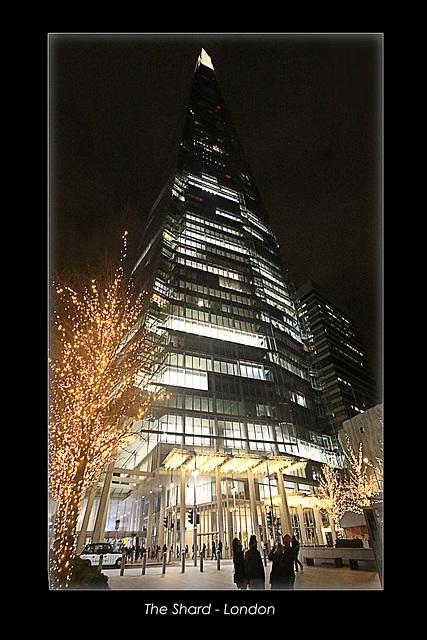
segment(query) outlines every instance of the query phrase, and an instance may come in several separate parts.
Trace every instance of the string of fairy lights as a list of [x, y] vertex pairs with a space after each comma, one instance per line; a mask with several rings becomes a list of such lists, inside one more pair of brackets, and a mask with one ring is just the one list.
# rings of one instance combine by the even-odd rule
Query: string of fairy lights
[[126, 231], [119, 265], [111, 275], [106, 271], [101, 282], [93, 280], [79, 291], [63, 284], [54, 286], [56, 295], [54, 317], [56, 336], [51, 344], [50, 373], [49, 440], [48, 444], [49, 492], [57, 504], [51, 573], [54, 588], [66, 587], [71, 577], [70, 563], [79, 507], [86, 490], [97, 482], [103, 467], [116, 457], [119, 450], [129, 444], [136, 436], [132, 431], [134, 424], [142, 418], [153, 401], [162, 399], [165, 394], [157, 392], [153, 382], [162, 364], [163, 335], [157, 328], [156, 320], [143, 314], [147, 293], [134, 294], [132, 281], [124, 276], [123, 261], [126, 255]]

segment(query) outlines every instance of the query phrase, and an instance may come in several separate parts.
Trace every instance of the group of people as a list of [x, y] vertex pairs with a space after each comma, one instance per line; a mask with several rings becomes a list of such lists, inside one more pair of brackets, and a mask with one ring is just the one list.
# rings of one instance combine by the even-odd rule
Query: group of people
[[159, 545], [154, 545], [151, 547], [145, 548], [145, 546], [141, 546], [141, 547], [133, 545], [131, 547], [121, 544], [116, 547], [116, 550], [126, 554], [127, 561], [137, 561], [139, 557], [143, 557], [144, 553], [148, 554], [147, 555], [147, 559], [161, 559], [163, 553], [167, 551], [166, 545], [161, 546]]
[[[238, 589], [265, 589], [265, 571], [260, 552], [257, 548], [257, 536], [252, 535], [249, 542], [249, 549], [244, 553], [241, 541], [236, 537], [233, 542], [234, 581]], [[282, 542], [277, 543], [268, 555], [268, 559], [272, 562], [270, 577], [271, 589], [293, 589], [295, 580], [295, 568], [298, 572], [298, 564], [303, 569], [302, 565], [298, 559], [299, 544], [295, 537], [287, 534], [282, 537]]]

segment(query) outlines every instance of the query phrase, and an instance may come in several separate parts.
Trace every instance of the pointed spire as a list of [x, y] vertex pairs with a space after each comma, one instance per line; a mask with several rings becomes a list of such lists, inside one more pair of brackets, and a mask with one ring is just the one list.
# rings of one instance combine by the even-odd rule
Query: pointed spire
[[203, 47], [197, 61], [197, 65], [202, 64], [207, 67], [213, 70], [214, 70], [214, 68], [210, 57], [204, 49]]

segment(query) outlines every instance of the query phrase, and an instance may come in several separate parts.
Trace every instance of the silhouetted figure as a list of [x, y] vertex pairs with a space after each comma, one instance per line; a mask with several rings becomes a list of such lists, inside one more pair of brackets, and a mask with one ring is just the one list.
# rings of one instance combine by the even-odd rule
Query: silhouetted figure
[[297, 573], [298, 571], [298, 564], [301, 568], [301, 571], [303, 571], [303, 566], [301, 562], [299, 561], [298, 557], [300, 545], [295, 535], [293, 535], [291, 541], [291, 546], [294, 550], [295, 556], [295, 561], [294, 559], [295, 565], [295, 569]]
[[245, 570], [250, 589], [265, 589], [265, 576], [264, 567], [259, 550], [257, 548], [257, 540], [255, 535], [252, 535], [249, 543], [249, 549], [245, 555]]
[[238, 538], [234, 538], [232, 544], [233, 553], [234, 575], [233, 580], [236, 585], [238, 589], [246, 590], [247, 586], [247, 580], [245, 568], [245, 561], [241, 542]]
[[280, 545], [283, 548], [279, 550], [279, 545], [269, 555], [269, 559], [273, 562], [273, 567], [270, 576], [271, 589], [294, 589], [295, 573], [294, 574], [295, 553], [295, 549], [291, 547], [290, 542], [292, 541], [288, 533], [283, 538], [283, 545]]

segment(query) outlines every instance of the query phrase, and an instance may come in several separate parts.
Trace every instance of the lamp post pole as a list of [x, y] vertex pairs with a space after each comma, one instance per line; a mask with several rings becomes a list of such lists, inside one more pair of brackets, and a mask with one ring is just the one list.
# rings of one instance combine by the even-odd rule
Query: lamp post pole
[[196, 488], [196, 483], [198, 472], [196, 465], [193, 472], [194, 480], [194, 508], [193, 519], [194, 517], [193, 524], [193, 538], [194, 560], [194, 566], [197, 567], [197, 511]]
[[276, 544], [276, 532], [274, 518], [274, 510], [272, 498], [271, 482], [270, 479], [268, 463], [268, 459], [266, 459], [266, 466], [268, 481], [270, 497], [271, 519], [271, 520], [273, 535], [274, 544]]

